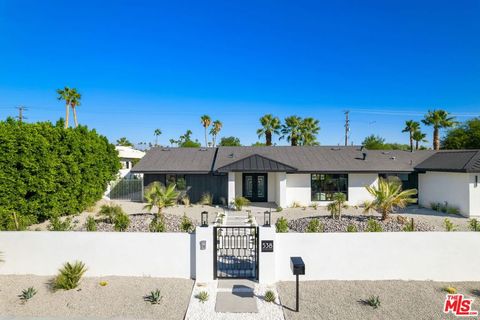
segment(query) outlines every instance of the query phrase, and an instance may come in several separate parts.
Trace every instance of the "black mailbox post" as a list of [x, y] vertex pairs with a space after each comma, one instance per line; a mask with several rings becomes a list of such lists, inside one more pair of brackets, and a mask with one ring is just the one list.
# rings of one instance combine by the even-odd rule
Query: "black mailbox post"
[[296, 312], [300, 311], [299, 310], [299, 275], [305, 275], [305, 264], [302, 258], [300, 257], [291, 257], [290, 262], [291, 269], [294, 276], [295, 274], [296, 278]]

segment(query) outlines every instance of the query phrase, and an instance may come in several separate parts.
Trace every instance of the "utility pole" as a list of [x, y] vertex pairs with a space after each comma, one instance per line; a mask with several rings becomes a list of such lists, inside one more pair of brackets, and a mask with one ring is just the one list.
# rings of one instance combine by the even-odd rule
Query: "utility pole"
[[351, 111], [347, 110], [344, 112], [346, 117], [345, 120], [345, 146], [348, 146], [348, 138], [350, 130], [350, 126], [349, 113]]
[[27, 118], [24, 115], [24, 111], [25, 111], [28, 109], [22, 106], [18, 106], [20, 107], [17, 107], [19, 114], [17, 117], [20, 123], [24, 120]]

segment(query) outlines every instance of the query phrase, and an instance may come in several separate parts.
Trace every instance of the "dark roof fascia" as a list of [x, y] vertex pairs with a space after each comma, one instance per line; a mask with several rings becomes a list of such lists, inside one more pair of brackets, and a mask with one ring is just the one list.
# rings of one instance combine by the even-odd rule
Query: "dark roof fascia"
[[164, 171], [154, 170], [150, 171], [146, 170], [138, 171], [134, 171], [133, 168], [130, 172], [134, 173], [153, 174], [210, 174], [213, 172], [211, 171], [186, 171], [182, 171], [178, 170], [174, 171], [170, 170]]
[[419, 168], [417, 169], [415, 169], [415, 171], [420, 173], [433, 172], [443, 172], [462, 173], [467, 173], [472, 172], [465, 169], [442, 169], [438, 168], [434, 169], [430, 169], [426, 168], [427, 169]]
[[[252, 172], [250, 173], [257, 172], [286, 172], [290, 173], [299, 171], [297, 169], [291, 166], [276, 160], [255, 153], [242, 158], [223, 166], [217, 169], [216, 172]], [[240, 162], [255, 156], [259, 157], [279, 164], [286, 167], [291, 168], [290, 170], [241, 170], [228, 170], [224, 169], [226, 168]]]
[[304, 174], [313, 173], [317, 174], [321, 173], [338, 174], [350, 174], [350, 173], [354, 174], [358, 173], [359, 174], [372, 174], [377, 173], [375, 174], [386, 173], [410, 173], [414, 172], [413, 170], [409, 171], [399, 170], [371, 170], [367, 171], [351, 170], [346, 170], [342, 171], [336, 170], [328, 171], [330, 170], [309, 170], [305, 171], [298, 171], [293, 173], [300, 173]]

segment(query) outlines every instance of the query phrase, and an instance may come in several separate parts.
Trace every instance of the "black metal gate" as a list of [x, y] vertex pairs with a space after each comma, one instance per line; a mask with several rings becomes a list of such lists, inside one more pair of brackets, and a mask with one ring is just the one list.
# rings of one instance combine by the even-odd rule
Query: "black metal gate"
[[224, 226], [220, 227], [214, 227], [214, 278], [238, 278], [258, 280], [258, 266], [259, 262], [258, 247], [258, 227], [246, 226]]

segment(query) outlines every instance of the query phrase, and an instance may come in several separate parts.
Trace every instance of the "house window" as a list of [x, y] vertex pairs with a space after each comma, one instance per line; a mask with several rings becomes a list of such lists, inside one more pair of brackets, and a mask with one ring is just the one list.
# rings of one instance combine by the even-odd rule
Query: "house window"
[[311, 174], [311, 201], [331, 201], [334, 194], [339, 192], [345, 194], [348, 200], [348, 174]]
[[179, 190], [185, 190], [186, 188], [185, 175], [175, 174], [167, 174], [166, 177], [166, 185], [168, 186], [171, 184], [176, 184], [176, 188]]

